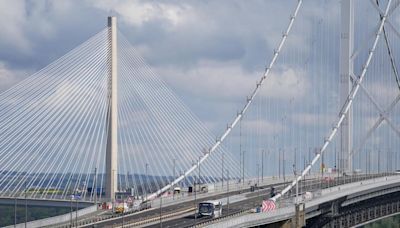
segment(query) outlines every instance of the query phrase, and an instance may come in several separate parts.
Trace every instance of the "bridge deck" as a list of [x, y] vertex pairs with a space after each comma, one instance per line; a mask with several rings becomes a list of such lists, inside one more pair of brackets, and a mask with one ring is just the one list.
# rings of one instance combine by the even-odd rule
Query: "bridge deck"
[[[307, 218], [318, 215], [318, 206], [324, 203], [336, 200], [343, 197], [347, 197], [349, 199], [353, 199], [361, 194], [371, 192], [375, 190], [384, 189], [387, 187], [400, 186], [400, 175], [397, 176], [383, 177], [346, 184], [321, 190], [321, 196], [313, 198], [312, 200], [305, 202], [306, 212], [309, 214]], [[294, 206], [286, 206], [267, 213], [245, 214], [217, 222], [206, 227], [234, 227], [240, 224], [246, 226], [255, 226], [263, 224], [270, 224], [275, 222], [282, 221], [292, 218], [295, 214], [295, 210]]]

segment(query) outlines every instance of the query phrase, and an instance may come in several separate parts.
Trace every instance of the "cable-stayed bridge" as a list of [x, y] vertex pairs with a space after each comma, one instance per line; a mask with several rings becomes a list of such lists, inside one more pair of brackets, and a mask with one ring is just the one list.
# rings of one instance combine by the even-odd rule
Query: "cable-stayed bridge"
[[[312, 2], [294, 1], [288, 24], [280, 37], [276, 38], [277, 46], [248, 97], [217, 139], [142, 58], [139, 53], [117, 28], [116, 17], [110, 17], [106, 28], [67, 54], [0, 95], [0, 138], [0, 196], [4, 199], [28, 199], [33, 202], [37, 199], [68, 203], [73, 198], [85, 202], [106, 202], [112, 205], [128, 191], [132, 197], [141, 202], [149, 201], [161, 203], [162, 197], [173, 197], [171, 204], [192, 201], [202, 187], [207, 188], [209, 196], [223, 194], [240, 195], [252, 186], [277, 186], [277, 194], [272, 195], [259, 188], [254, 207], [265, 199], [274, 209], [294, 194], [300, 184], [300, 192], [317, 192], [335, 185], [344, 185], [379, 176], [391, 175], [398, 169], [400, 126], [399, 112], [400, 86], [398, 71], [399, 39], [398, 0], [360, 2], [355, 0]], [[319, 4], [321, 13], [315, 13], [313, 18], [305, 17], [312, 4]], [[179, 201], [175, 201], [174, 190], [177, 186], [182, 191], [187, 190]], [[276, 96], [277, 91], [285, 89], [284, 96]]]

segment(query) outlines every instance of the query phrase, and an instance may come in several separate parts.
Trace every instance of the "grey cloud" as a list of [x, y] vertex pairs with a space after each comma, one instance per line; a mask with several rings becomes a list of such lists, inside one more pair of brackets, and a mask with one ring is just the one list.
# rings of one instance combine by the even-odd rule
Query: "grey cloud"
[[[245, 1], [241, 0], [221, 1], [124, 1], [120, 0], [106, 1], [102, 0], [70, 1], [26, 1], [0, 1], [0, 13], [9, 19], [0, 21], [4, 34], [0, 38], [0, 60], [11, 74], [19, 74], [38, 70], [58, 58], [102, 29], [106, 27], [106, 17], [111, 14], [118, 16], [120, 30], [161, 77], [171, 85], [175, 91], [196, 114], [212, 128], [214, 133], [219, 134], [244, 103], [246, 96], [250, 94], [276, 47], [288, 22], [296, 0], [257, 0]], [[330, 111], [329, 115], [337, 115], [338, 62], [339, 30], [339, 1], [305, 1], [286, 44], [278, 60], [276, 68], [288, 67], [306, 85], [301, 97], [294, 94], [290, 86], [273, 88], [279, 81], [268, 81], [271, 91], [284, 93], [296, 98], [295, 106], [303, 116], [299, 121], [311, 122], [325, 113], [315, 113], [325, 98], [330, 104], [322, 104]], [[357, 9], [363, 15], [357, 18], [356, 47], [360, 45], [360, 39], [366, 38], [371, 31], [366, 32], [362, 29], [377, 24], [377, 13], [368, 5]], [[288, 112], [287, 100], [271, 100], [271, 107], [281, 112], [272, 114], [278, 119], [284, 112]], [[365, 57], [361, 57], [356, 63], [355, 70], [357, 74], [360, 70]], [[392, 23], [399, 28], [400, 13], [393, 16]], [[322, 77], [326, 80], [317, 85], [310, 84]], [[394, 45], [394, 53], [399, 53], [399, 45]], [[385, 55], [385, 50], [378, 53], [378, 59]], [[396, 36], [388, 28], [394, 43]], [[308, 100], [303, 103], [302, 98], [308, 96]], [[367, 48], [359, 56], [365, 56]], [[376, 80], [368, 74], [369, 80]], [[327, 130], [324, 125], [323, 135]], [[306, 69], [300, 72], [295, 69]], [[374, 67], [378, 67], [379, 63], [375, 63]], [[228, 84], [223, 81], [231, 80]], [[279, 72], [274, 74], [280, 76]]]

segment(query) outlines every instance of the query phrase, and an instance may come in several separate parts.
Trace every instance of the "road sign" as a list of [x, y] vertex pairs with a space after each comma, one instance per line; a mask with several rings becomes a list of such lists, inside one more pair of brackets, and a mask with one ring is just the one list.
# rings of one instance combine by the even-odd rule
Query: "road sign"
[[272, 200], [264, 200], [262, 204], [262, 212], [264, 212], [273, 211], [275, 208], [275, 202]]

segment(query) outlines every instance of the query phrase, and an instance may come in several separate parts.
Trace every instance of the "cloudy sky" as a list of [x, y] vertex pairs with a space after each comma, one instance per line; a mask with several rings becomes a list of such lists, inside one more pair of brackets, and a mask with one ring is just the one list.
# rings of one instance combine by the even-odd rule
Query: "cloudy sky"
[[[141, 1], [90, 1], [26, 1], [0, 1], [0, 12], [6, 20], [0, 22], [3, 34], [0, 38], [0, 63], [1, 81], [0, 90], [5, 90], [24, 78], [44, 67], [105, 27], [107, 15], [117, 15], [119, 22], [119, 29], [138, 50], [151, 66], [205, 122], [211, 125], [217, 121], [228, 120], [250, 92], [271, 56], [292, 11], [296, 1]], [[309, 15], [318, 13], [308, 9]]]
[[[0, 9], [2, 34], [0, 38], [0, 91], [4, 91], [63, 55], [104, 28], [107, 16], [112, 15], [117, 16], [119, 29], [160, 77], [166, 81], [178, 95], [215, 135], [219, 135], [241, 107], [270, 60], [297, 1], [293, 0], [276, 0], [182, 1], [174, 0], [170, 1], [76, 0], [61, 1], [41, 0], [14, 0], [12, 1], [0, 1]], [[285, 48], [286, 54], [282, 56], [264, 90], [263, 95], [268, 98], [271, 106], [283, 112], [273, 114], [269, 120], [262, 123], [248, 123], [265, 127], [272, 138], [282, 127], [278, 117], [286, 116], [297, 130], [306, 125], [317, 132], [325, 134], [336, 118], [338, 107], [337, 89], [339, 33], [339, 1], [310, 1], [304, 3], [293, 31]], [[357, 27], [357, 39], [369, 35], [378, 22], [378, 16], [372, 6], [362, 8], [361, 21], [369, 22]], [[372, 94], [380, 94], [383, 85], [371, 85]], [[324, 123], [322, 132], [313, 128], [317, 118], [319, 123]], [[400, 23], [399, 12], [390, 19], [395, 25]], [[384, 100], [388, 103], [397, 91], [393, 89], [388, 89], [389, 98]], [[313, 141], [315, 148], [323, 141], [321, 136]], [[365, 58], [361, 57], [357, 61], [356, 68], [362, 65]], [[315, 85], [315, 81], [322, 75], [326, 78]], [[316, 114], [317, 107], [322, 104], [324, 109]], [[356, 47], [361, 46], [360, 42], [356, 42]], [[396, 38], [392, 30], [392, 39]], [[399, 50], [399, 44], [393, 48]]]

